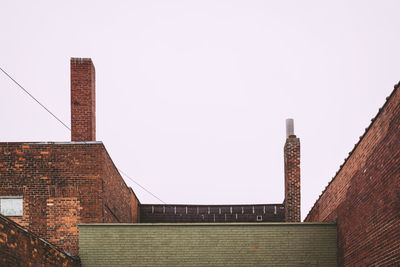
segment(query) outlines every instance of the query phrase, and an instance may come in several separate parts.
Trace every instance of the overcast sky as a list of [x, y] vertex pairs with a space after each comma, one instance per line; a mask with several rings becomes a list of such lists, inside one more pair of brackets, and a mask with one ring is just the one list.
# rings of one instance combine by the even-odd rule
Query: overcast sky
[[[91, 57], [96, 67], [97, 140], [103, 141], [115, 164], [167, 203], [219, 204], [228, 203], [282, 203], [284, 196], [283, 147], [285, 140], [285, 118], [295, 118], [295, 134], [301, 139], [302, 219], [306, 215], [324, 188], [328, 184], [400, 78], [400, 1], [165, 1], [2, 1], [0, 9], [0, 67], [4, 69], [66, 123], [70, 126], [70, 57]], [[0, 141], [70, 141], [70, 133], [0, 72]], [[160, 203], [127, 179], [142, 203]]]

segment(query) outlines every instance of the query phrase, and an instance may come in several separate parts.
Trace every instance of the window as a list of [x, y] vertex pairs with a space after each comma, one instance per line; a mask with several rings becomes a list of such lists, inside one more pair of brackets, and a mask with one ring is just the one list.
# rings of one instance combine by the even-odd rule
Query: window
[[5, 216], [23, 216], [23, 197], [21, 196], [0, 196], [0, 213]]

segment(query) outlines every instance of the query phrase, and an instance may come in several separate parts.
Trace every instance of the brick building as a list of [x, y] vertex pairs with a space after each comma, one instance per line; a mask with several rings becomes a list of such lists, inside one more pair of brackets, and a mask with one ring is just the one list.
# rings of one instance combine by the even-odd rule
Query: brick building
[[293, 122], [289, 123], [291, 129], [285, 147], [285, 193], [286, 201], [282, 204], [230, 205], [141, 205], [132, 189], [127, 186], [109, 155], [103, 143], [96, 140], [95, 93], [95, 69], [91, 59], [71, 58], [71, 142], [26, 142], [0, 143], [0, 207], [1, 213], [35, 234], [75, 256], [78, 255], [78, 223], [124, 223], [147, 222], [269, 222], [300, 221], [300, 144], [293, 132]]
[[[48, 142], [34, 143], [28, 142], [0, 143], [0, 213], [0, 253], [4, 265], [26, 260], [41, 265], [37, 258], [43, 256], [48, 263], [65, 261], [65, 266], [79, 266], [79, 261], [69, 255], [78, 256], [78, 224], [89, 223], [88, 229], [97, 223], [175, 223], [173, 229], [180, 229], [184, 223], [267, 222], [300, 222], [300, 140], [294, 135], [292, 119], [287, 121], [287, 135], [284, 151], [285, 171], [284, 175], [285, 191], [285, 200], [278, 204], [232, 205], [159, 205], [141, 204], [132, 190], [125, 183], [102, 142], [96, 141], [95, 122], [95, 76], [93, 62], [89, 59], [71, 59], [71, 142]], [[337, 265], [342, 266], [400, 266], [400, 85], [398, 84], [347, 158], [306, 217], [305, 222], [336, 222], [337, 232]], [[227, 224], [215, 224], [216, 228]], [[148, 225], [136, 229], [147, 229]], [[311, 233], [306, 243], [310, 243]], [[58, 249], [66, 250], [67, 254]]]
[[72, 127], [71, 142], [52, 142], [32, 143], [28, 142], [6, 143], [0, 143], [0, 206], [2, 213], [33, 233], [74, 255], [78, 255], [78, 231], [77, 224], [87, 222], [138, 222], [138, 206], [139, 202], [132, 189], [127, 186], [119, 173], [102, 142], [95, 141], [95, 80], [94, 67], [90, 59], [71, 59], [71, 109]]

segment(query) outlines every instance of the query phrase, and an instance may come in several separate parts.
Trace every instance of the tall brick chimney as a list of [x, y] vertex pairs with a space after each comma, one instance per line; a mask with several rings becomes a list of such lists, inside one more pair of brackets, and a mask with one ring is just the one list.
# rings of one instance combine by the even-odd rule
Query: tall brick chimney
[[284, 202], [285, 208], [285, 222], [300, 222], [301, 218], [300, 213], [300, 139], [295, 136], [294, 131], [294, 124], [293, 119], [286, 119], [286, 142], [284, 148], [284, 158], [285, 186], [285, 198]]
[[96, 139], [95, 107], [95, 69], [92, 60], [89, 58], [71, 58], [70, 67], [71, 65], [71, 141], [95, 141]]

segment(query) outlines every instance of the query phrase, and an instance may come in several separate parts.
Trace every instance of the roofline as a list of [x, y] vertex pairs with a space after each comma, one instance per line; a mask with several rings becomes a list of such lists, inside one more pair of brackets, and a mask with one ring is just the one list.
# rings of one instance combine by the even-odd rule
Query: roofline
[[335, 179], [341, 171], [344, 166], [358, 146], [362, 141], [372, 126], [375, 122], [378, 116], [380, 115], [387, 104], [393, 96], [400, 86], [400, 80], [398, 83], [394, 85], [394, 89], [388, 97], [386, 97], [386, 101], [381, 108], [379, 108], [378, 112], [375, 116], [371, 121], [370, 125], [366, 128], [365, 127], [365, 131], [362, 136], [360, 136], [359, 140], [355, 145], [351, 151], [349, 152], [348, 156], [340, 166], [338, 171], [337, 171], [335, 175], [328, 184], [319, 196], [317, 200], [314, 203], [312, 207], [306, 216], [305, 219], [308, 217], [315, 206], [330, 185]]
[[230, 206], [271, 206], [284, 206], [284, 204], [139, 204], [142, 206], [175, 206], [200, 207], [211, 207]]
[[314, 226], [318, 225], [323, 226], [334, 226], [337, 224], [334, 222], [266, 222], [268, 223], [263, 222], [257, 223], [251, 222], [249, 223], [88, 223], [78, 224], [79, 227], [100, 227], [104, 226], [119, 227], [127, 226], [134, 227], [159, 226], [180, 226], [178, 227], [187, 226]]
[[47, 141], [49, 142], [0, 142], [0, 145], [5, 144], [17, 144], [36, 145], [86, 145], [99, 144], [103, 144], [103, 142], [101, 141], [90, 141], [68, 142], [53, 142]]

